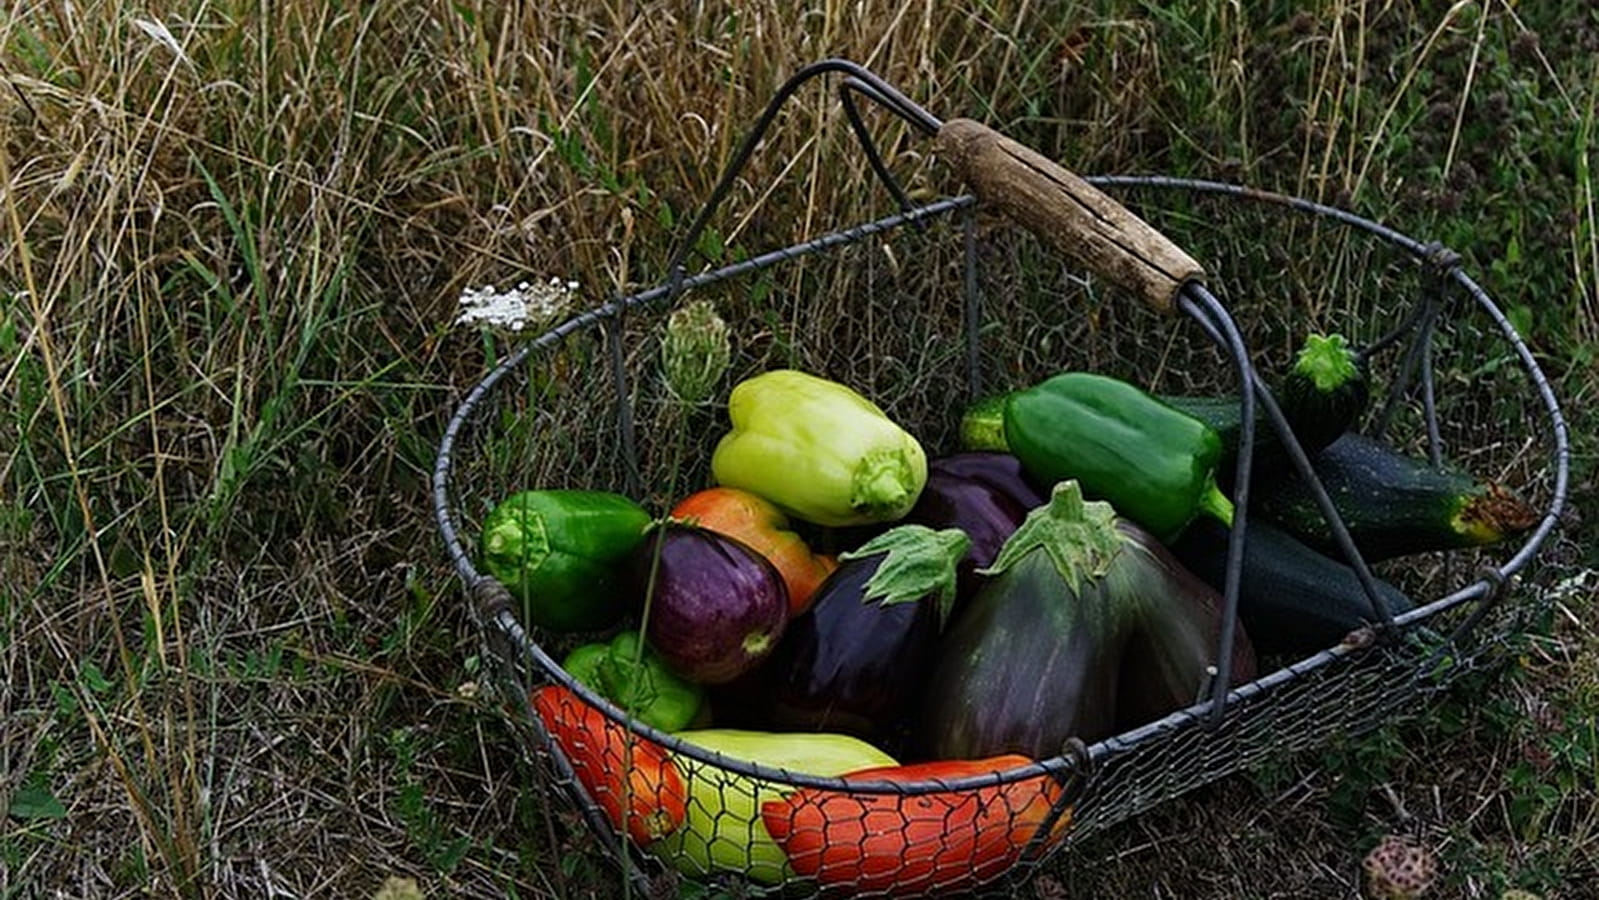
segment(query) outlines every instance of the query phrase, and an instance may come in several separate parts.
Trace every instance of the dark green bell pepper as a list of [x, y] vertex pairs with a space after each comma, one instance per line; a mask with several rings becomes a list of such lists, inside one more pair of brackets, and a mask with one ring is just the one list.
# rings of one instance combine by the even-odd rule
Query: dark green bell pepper
[[572, 650], [562, 664], [568, 673], [644, 723], [665, 732], [678, 731], [696, 723], [704, 703], [704, 693], [700, 686], [680, 678], [669, 670], [659, 655], [646, 646], [642, 647], [638, 631], [623, 631], [610, 641], [582, 645]]
[[642, 540], [652, 518], [640, 505], [626, 496], [606, 491], [549, 489], [522, 491], [502, 500], [484, 520], [480, 541], [481, 568], [500, 581], [523, 602], [525, 624], [562, 632], [598, 630], [614, 625], [627, 610], [633, 595], [622, 587], [622, 562]]
[[1230, 526], [1233, 507], [1217, 486], [1214, 471], [1223, 451], [1217, 434], [1206, 424], [1167, 405], [1136, 386], [1108, 376], [1069, 371], [1007, 396], [1003, 415], [1005, 443], [1033, 478], [1049, 484], [1075, 478], [1088, 496], [1110, 502], [1121, 515], [1143, 526], [1164, 542], [1175, 538], [1198, 512], [1208, 512]]

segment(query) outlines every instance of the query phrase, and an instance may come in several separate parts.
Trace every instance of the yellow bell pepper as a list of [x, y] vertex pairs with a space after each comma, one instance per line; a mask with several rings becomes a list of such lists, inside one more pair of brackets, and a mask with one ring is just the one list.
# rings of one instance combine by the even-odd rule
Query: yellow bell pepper
[[826, 526], [846, 526], [898, 520], [912, 509], [927, 479], [927, 458], [919, 442], [870, 401], [847, 386], [796, 370], [773, 370], [739, 382], [728, 397], [732, 430], [719, 441], [712, 458], [712, 472], [718, 483], [756, 493], [798, 519]]
[[[679, 754], [673, 759], [683, 777], [688, 797], [683, 821], [676, 830], [650, 847], [683, 873], [698, 876], [717, 870], [735, 872], [762, 884], [777, 884], [794, 875], [783, 850], [776, 844], [762, 820], [761, 804], [785, 798], [792, 786], [753, 778]], [[728, 729], [705, 729], [680, 732], [675, 736], [696, 745], [722, 754], [730, 760], [740, 760], [801, 774], [829, 777], [863, 769], [897, 764], [892, 757], [870, 744], [846, 735], [823, 733], [774, 733]]]

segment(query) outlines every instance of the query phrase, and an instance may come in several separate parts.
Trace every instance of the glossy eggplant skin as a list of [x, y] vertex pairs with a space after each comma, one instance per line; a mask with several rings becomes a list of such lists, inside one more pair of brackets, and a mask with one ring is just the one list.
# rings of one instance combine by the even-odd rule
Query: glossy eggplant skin
[[1132, 632], [1133, 618], [1096, 599], [1083, 602], [1064, 591], [1045, 554], [1034, 552], [992, 579], [951, 624], [929, 684], [917, 742], [930, 758], [961, 759], [1015, 752], [1040, 760], [1060, 754], [1067, 739], [1074, 736], [1090, 742], [1113, 734], [1122, 651]]
[[[1117, 710], [1118, 731], [1151, 722], [1208, 697], [1222, 625], [1223, 596], [1185, 567], [1174, 554], [1132, 523], [1122, 521], [1118, 526], [1145, 556], [1143, 565], [1167, 586], [1163, 596], [1150, 597], [1150, 603], [1124, 650]], [[1258, 675], [1255, 647], [1241, 620], [1234, 627], [1229, 683], [1232, 687], [1252, 680]], [[1223, 529], [1227, 527], [1209, 518], [1197, 526], [1207, 529], [1211, 521]]]
[[696, 684], [717, 684], [729, 682], [755, 667], [775, 649], [788, 622], [788, 596], [780, 574], [766, 558], [738, 541], [696, 526], [667, 520], [627, 560], [636, 592], [641, 598], [653, 592], [645, 633], [647, 641], [674, 673]]
[[1044, 496], [1026, 478], [1019, 460], [1005, 452], [969, 451], [938, 458], [930, 462], [927, 481], [922, 493], [906, 520], [936, 528], [959, 528], [970, 537], [971, 546], [959, 567], [959, 599], [963, 601], [973, 595], [983, 579], [975, 571], [991, 564], [1000, 548], [1026, 517], [1029, 511], [1044, 503]]
[[1047, 490], [1042, 490], [1029, 478], [1017, 457], [1007, 452], [989, 451], [964, 451], [940, 457], [929, 464], [930, 473], [934, 471], [946, 476], [983, 484], [1026, 511], [1043, 504], [1047, 498]]
[[[1056, 486], [1047, 505], [1032, 512], [998, 556], [992, 576], [945, 633], [927, 690], [926, 710], [919, 723], [918, 748], [933, 758], [979, 758], [1000, 753], [1021, 753], [1038, 759], [1058, 755], [1070, 737], [1092, 742], [1191, 705], [1207, 686], [1221, 629], [1220, 596], [1186, 569], [1146, 530], [1118, 516], [1107, 503], [1083, 503], [1079, 486], [1069, 480]], [[1248, 636], [1236, 630], [1231, 664], [1235, 680], [1253, 679], [1256, 669]]]
[[886, 605], [876, 600], [865, 601], [867, 583], [884, 559], [882, 555], [846, 560], [818, 588], [811, 608], [790, 622], [785, 638], [774, 654], [753, 676], [763, 683], [772, 728], [839, 732], [869, 739], [889, 735], [914, 708], [913, 694], [927, 676], [939, 634], [938, 609], [932, 599]]

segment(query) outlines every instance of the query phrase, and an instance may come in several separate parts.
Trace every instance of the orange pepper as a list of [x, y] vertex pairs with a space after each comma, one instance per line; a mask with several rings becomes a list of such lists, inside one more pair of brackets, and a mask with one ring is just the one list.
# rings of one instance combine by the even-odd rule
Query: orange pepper
[[687, 792], [676, 766], [662, 747], [633, 733], [563, 685], [550, 685], [533, 690], [531, 701], [546, 730], [570, 763], [578, 781], [615, 827], [623, 828], [626, 807], [625, 830], [636, 843], [644, 846], [673, 832], [685, 817]]
[[[1042, 775], [1024, 780], [966, 790], [912, 794], [871, 793], [804, 788], [783, 799], [762, 804], [763, 822], [797, 873], [826, 887], [885, 893], [896, 897], [946, 894], [970, 888], [1005, 871], [1019, 860], [1024, 849], [1045, 821], [1062, 788], [1052, 776]], [[1032, 762], [1025, 756], [1009, 754], [974, 760], [938, 761], [862, 770], [843, 776], [845, 780], [907, 782], [954, 778], [1009, 770]], [[1057, 821], [1048, 839], [1058, 838], [1070, 822], [1069, 808]]]
[[838, 565], [833, 557], [813, 553], [802, 537], [788, 528], [789, 520], [776, 506], [752, 492], [732, 487], [714, 487], [699, 491], [684, 498], [670, 511], [671, 518], [701, 527], [744, 543], [769, 560], [781, 575], [789, 594], [790, 618], [797, 616], [807, 608], [817, 587]]

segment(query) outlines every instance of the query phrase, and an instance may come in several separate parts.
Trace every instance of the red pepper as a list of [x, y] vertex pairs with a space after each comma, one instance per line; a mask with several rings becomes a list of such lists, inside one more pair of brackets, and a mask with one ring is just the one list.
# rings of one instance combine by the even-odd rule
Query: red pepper
[[790, 618], [796, 617], [807, 608], [817, 587], [838, 564], [831, 556], [814, 554], [801, 536], [789, 529], [789, 520], [776, 506], [750, 491], [728, 487], [712, 487], [683, 498], [670, 512], [671, 518], [701, 527], [744, 543], [769, 560], [780, 573], [788, 591]]
[[[797, 873], [830, 888], [886, 893], [892, 896], [942, 895], [970, 888], [1000, 874], [1016, 863], [1060, 796], [1061, 785], [1047, 774], [1028, 779], [967, 790], [913, 794], [871, 793], [804, 788], [781, 800], [762, 804], [763, 822]], [[1008, 754], [976, 760], [938, 761], [862, 770], [843, 776], [846, 780], [906, 782], [946, 779], [1006, 771], [1033, 762], [1022, 755]], [[1070, 821], [1070, 809], [1061, 814], [1047, 839], [1059, 838]]]
[[634, 842], [644, 846], [671, 833], [683, 822], [687, 793], [680, 774], [664, 748], [633, 733], [564, 686], [552, 685], [534, 689], [530, 701], [551, 737], [569, 761], [578, 780], [616, 828], [624, 828], [623, 809], [627, 809], [625, 829]]

